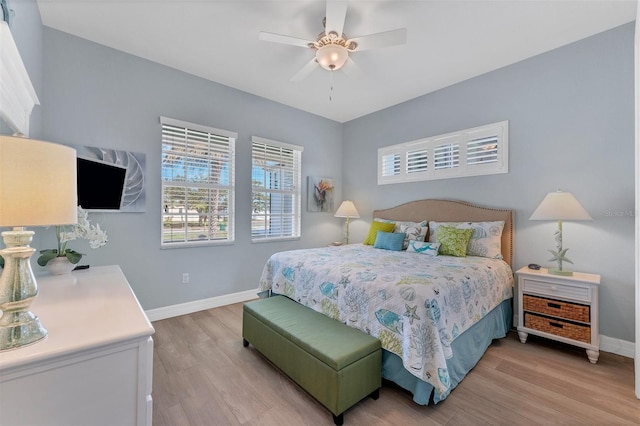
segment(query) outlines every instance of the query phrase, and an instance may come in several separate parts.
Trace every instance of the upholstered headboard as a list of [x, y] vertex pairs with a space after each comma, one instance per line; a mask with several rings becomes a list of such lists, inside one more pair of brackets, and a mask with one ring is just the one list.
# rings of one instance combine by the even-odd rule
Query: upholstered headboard
[[505, 225], [503, 230], [501, 242], [501, 249], [504, 261], [512, 267], [513, 249], [513, 211], [509, 209], [492, 208], [461, 201], [432, 199], [426, 199], [409, 202], [392, 208], [373, 211], [373, 217], [394, 220], [419, 222], [424, 220], [431, 221], [468, 222], [493, 221], [504, 221]]

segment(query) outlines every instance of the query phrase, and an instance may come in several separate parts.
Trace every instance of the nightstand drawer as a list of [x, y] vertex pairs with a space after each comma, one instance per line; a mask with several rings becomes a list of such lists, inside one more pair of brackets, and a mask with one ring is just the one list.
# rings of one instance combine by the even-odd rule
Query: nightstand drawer
[[591, 343], [591, 330], [589, 326], [575, 324], [555, 319], [551, 319], [526, 312], [524, 314], [524, 323], [525, 327], [574, 340], [586, 343]]
[[591, 301], [591, 292], [589, 286], [576, 286], [568, 284], [569, 283], [558, 284], [551, 282], [545, 282], [526, 278], [522, 280], [523, 284], [523, 287], [522, 291], [526, 293], [535, 293], [541, 295], [549, 296], [553, 298], [567, 298], [580, 301], [589, 302]]
[[525, 311], [534, 312], [579, 322], [588, 323], [590, 322], [590, 306], [577, 304], [527, 295], [523, 295], [523, 308]]

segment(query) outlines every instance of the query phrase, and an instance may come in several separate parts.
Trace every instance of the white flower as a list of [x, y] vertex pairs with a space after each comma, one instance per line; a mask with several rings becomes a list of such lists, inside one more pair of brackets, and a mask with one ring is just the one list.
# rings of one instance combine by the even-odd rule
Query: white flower
[[48, 262], [57, 257], [65, 257], [72, 263], [78, 263], [84, 254], [67, 247], [68, 242], [81, 238], [88, 240], [91, 248], [95, 249], [105, 245], [108, 240], [106, 232], [100, 228], [99, 224], [92, 226], [89, 221], [87, 212], [78, 205], [77, 214], [77, 224], [71, 225], [56, 225], [57, 249], [46, 249], [40, 251], [41, 255], [37, 261], [40, 266], [45, 266]]
[[77, 239], [81, 237], [81, 235], [75, 230], [70, 231], [72, 232], [60, 232], [60, 243], [63, 244], [69, 241], [72, 241]]
[[106, 232], [101, 229], [99, 223], [94, 227], [90, 227], [86, 232], [85, 237], [89, 242], [91, 248], [94, 249], [98, 248], [106, 244], [108, 240]]
[[100, 224], [92, 225], [91, 224], [88, 217], [88, 212], [78, 206], [77, 211], [77, 224], [57, 226], [58, 250], [58, 255], [61, 256], [67, 251], [67, 242], [79, 239], [87, 239], [91, 248], [95, 249], [105, 245], [108, 240], [106, 232], [100, 228]]

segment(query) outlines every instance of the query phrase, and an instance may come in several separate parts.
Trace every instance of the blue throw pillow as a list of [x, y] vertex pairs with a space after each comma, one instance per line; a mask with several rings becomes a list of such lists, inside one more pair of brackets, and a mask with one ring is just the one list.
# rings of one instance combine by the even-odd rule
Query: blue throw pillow
[[405, 233], [394, 233], [381, 231], [377, 231], [376, 239], [374, 244], [374, 248], [377, 248], [395, 251], [401, 251], [403, 248], [403, 242], [405, 237]]

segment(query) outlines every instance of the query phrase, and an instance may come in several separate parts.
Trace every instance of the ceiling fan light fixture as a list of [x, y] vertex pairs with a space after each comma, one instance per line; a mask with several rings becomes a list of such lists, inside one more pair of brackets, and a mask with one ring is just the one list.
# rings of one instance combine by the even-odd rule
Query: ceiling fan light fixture
[[319, 65], [324, 69], [332, 71], [340, 69], [344, 65], [348, 58], [348, 52], [346, 48], [337, 44], [330, 44], [319, 47], [316, 53], [316, 59]]

